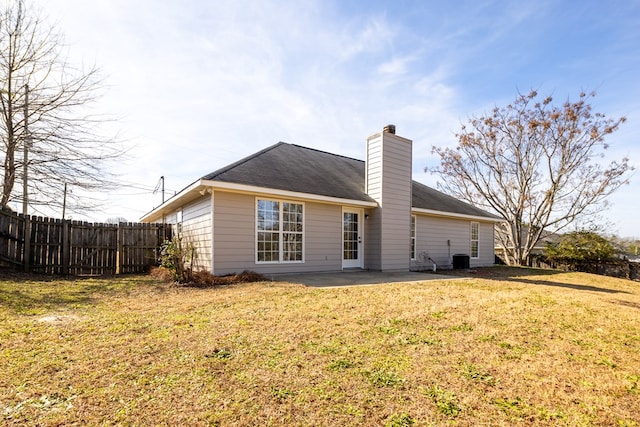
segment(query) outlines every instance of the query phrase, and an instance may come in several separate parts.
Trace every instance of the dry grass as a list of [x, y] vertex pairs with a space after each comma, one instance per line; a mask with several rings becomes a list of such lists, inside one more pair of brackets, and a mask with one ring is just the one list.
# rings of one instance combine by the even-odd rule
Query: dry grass
[[170, 287], [150, 277], [48, 282], [0, 280], [0, 420], [7, 425], [292, 425], [311, 426], [510, 425], [639, 426], [640, 414], [640, 284], [585, 274], [497, 268], [479, 271], [474, 277], [421, 283], [326, 289], [308, 288], [293, 284], [263, 282], [208, 289]]

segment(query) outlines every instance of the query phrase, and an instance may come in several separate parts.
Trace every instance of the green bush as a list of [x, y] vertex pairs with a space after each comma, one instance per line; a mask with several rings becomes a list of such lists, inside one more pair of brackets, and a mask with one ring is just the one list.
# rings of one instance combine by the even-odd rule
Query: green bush
[[548, 243], [545, 249], [545, 255], [548, 260], [573, 264], [589, 262], [605, 261], [615, 258], [616, 250], [612, 243], [595, 232], [582, 230], [573, 232], [563, 235], [557, 243]]

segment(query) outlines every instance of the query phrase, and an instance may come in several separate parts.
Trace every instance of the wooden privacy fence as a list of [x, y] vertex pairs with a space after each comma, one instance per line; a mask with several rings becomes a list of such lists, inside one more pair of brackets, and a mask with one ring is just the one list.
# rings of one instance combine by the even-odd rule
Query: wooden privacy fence
[[601, 275], [605, 276], [623, 278], [636, 281], [640, 281], [640, 263], [627, 260], [615, 260], [571, 263], [565, 263], [558, 261], [547, 260], [543, 255], [531, 255], [529, 261], [529, 266], [537, 268], [554, 269], [566, 271], [577, 271]]
[[106, 275], [143, 272], [157, 262], [161, 243], [171, 238], [171, 227], [166, 224], [121, 223], [115, 224], [92, 223], [22, 215], [11, 212], [0, 211], [0, 261], [5, 265], [9, 264], [20, 268], [27, 272], [68, 275]]

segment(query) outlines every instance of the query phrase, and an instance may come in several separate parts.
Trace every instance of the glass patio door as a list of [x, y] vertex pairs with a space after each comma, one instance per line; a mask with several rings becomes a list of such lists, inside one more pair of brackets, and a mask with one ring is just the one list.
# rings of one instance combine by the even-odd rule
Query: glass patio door
[[363, 268], [362, 223], [363, 215], [361, 210], [351, 210], [343, 209], [343, 245], [342, 268]]

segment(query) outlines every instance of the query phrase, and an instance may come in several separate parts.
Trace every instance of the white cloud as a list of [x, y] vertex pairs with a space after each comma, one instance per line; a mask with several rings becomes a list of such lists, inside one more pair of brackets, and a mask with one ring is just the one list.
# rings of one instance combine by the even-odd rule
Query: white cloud
[[409, 68], [410, 64], [414, 59], [414, 58], [407, 56], [403, 57], [397, 57], [390, 60], [379, 65], [377, 69], [378, 73], [389, 76], [400, 76], [406, 74]]
[[385, 49], [392, 41], [394, 36], [394, 32], [388, 24], [383, 16], [371, 16], [363, 24], [360, 19], [356, 19], [344, 29], [339, 40], [339, 44], [335, 46], [340, 55], [343, 60], [348, 60], [359, 54], [366, 53], [378, 52]]

